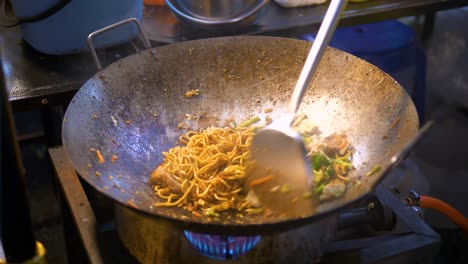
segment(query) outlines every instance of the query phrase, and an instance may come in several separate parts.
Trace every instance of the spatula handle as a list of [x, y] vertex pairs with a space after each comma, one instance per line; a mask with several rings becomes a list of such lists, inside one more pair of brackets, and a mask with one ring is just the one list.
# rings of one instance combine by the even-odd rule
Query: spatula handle
[[290, 104], [290, 110], [294, 115], [298, 110], [306, 90], [315, 72], [323, 54], [336, 28], [342, 12], [346, 6], [347, 0], [331, 0], [330, 6], [329, 6], [319, 30], [316, 38], [308, 55], [293, 93]]

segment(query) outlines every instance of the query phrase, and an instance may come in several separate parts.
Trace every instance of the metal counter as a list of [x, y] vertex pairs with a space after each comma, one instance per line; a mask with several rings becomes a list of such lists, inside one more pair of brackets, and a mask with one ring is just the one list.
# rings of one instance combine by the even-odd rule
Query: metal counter
[[[0, 56], [7, 89], [14, 111], [37, 109], [55, 105], [66, 105], [79, 87], [97, 71], [88, 53], [63, 56], [50, 56], [39, 53], [22, 40], [20, 29], [16, 27], [10, 29], [0, 28], [0, 42], [3, 51]], [[145, 6], [143, 25], [154, 46], [199, 38], [214, 37], [224, 35], [241, 35], [256, 34], [288, 36], [292, 34], [300, 34], [314, 31], [319, 25], [326, 10], [327, 5], [322, 5], [289, 9], [283, 8], [272, 1], [265, 13], [255, 24], [237, 31], [220, 32], [198, 29], [182, 24], [175, 19], [167, 7]], [[350, 25], [409, 16], [419, 15], [467, 5], [468, 0], [419, 0], [415, 1], [397, 0], [373, 0], [362, 3], [349, 3], [340, 25]], [[108, 49], [100, 52], [100, 58], [106, 64], [135, 52], [130, 44]]]

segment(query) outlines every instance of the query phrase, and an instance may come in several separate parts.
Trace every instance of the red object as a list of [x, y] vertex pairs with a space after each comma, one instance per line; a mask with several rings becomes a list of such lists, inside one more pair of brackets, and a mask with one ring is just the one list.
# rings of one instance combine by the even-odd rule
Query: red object
[[144, 4], [149, 5], [158, 5], [160, 6], [165, 5], [164, 0], [144, 0]]
[[435, 210], [442, 214], [446, 216], [450, 219], [456, 224], [460, 227], [468, 234], [468, 218], [467, 218], [454, 208], [448, 204], [438, 199], [428, 196], [421, 196], [420, 199], [420, 207], [423, 208], [427, 208]]

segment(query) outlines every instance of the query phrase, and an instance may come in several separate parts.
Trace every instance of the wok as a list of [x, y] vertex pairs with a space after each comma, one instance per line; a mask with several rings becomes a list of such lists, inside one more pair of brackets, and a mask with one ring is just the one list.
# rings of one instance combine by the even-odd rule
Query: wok
[[[146, 50], [120, 60], [104, 68], [83, 85], [71, 102], [66, 112], [63, 124], [63, 144], [69, 159], [81, 177], [96, 189], [122, 205], [148, 217], [162, 218], [188, 229], [213, 233], [248, 233], [257, 234], [288, 229], [317, 220], [365, 196], [382, 178], [380, 173], [367, 177], [363, 175], [378, 163], [386, 169], [392, 156], [396, 154], [418, 133], [418, 117], [412, 101], [404, 89], [392, 78], [374, 66], [354, 56], [332, 48], [327, 49], [316, 73], [315, 78], [305, 96], [301, 108], [319, 127], [324, 136], [336, 132], [344, 132], [354, 148], [353, 163], [355, 167], [355, 177], [360, 177], [360, 185], [348, 189], [343, 196], [329, 203], [322, 203], [313, 214], [294, 218], [255, 216], [245, 216], [241, 218], [228, 212], [216, 218], [206, 216], [196, 217], [179, 207], [154, 207], [154, 203], [158, 201], [149, 182], [149, 175], [163, 160], [162, 153], [177, 144], [179, 135], [188, 131], [213, 126], [225, 126], [226, 121], [233, 118], [237, 124], [257, 115], [265, 122], [264, 108], [272, 108], [273, 112], [268, 114], [274, 119], [286, 111], [290, 96], [311, 45], [309, 42], [278, 37], [238, 36], [189, 41]], [[200, 96], [189, 98], [184, 95], [190, 89], [200, 89]], [[101, 164], [96, 156], [95, 150], [99, 150], [106, 161]], [[198, 119], [187, 120], [187, 115], [197, 115]], [[113, 162], [112, 155], [119, 157]]]

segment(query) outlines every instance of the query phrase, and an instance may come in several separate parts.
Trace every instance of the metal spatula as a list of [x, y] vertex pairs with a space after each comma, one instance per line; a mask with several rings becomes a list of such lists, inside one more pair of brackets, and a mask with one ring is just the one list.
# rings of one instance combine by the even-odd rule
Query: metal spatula
[[273, 211], [296, 216], [309, 215], [314, 208], [313, 199], [300, 199], [301, 196], [307, 196], [312, 189], [312, 172], [310, 162], [306, 156], [306, 150], [300, 134], [291, 128], [306, 90], [316, 70], [320, 60], [335, 30], [342, 12], [346, 6], [347, 0], [332, 0], [310, 51], [295, 88], [290, 103], [289, 112], [266, 127], [261, 129], [255, 134], [250, 149], [255, 165], [250, 172], [250, 182], [255, 194], [262, 204]]

